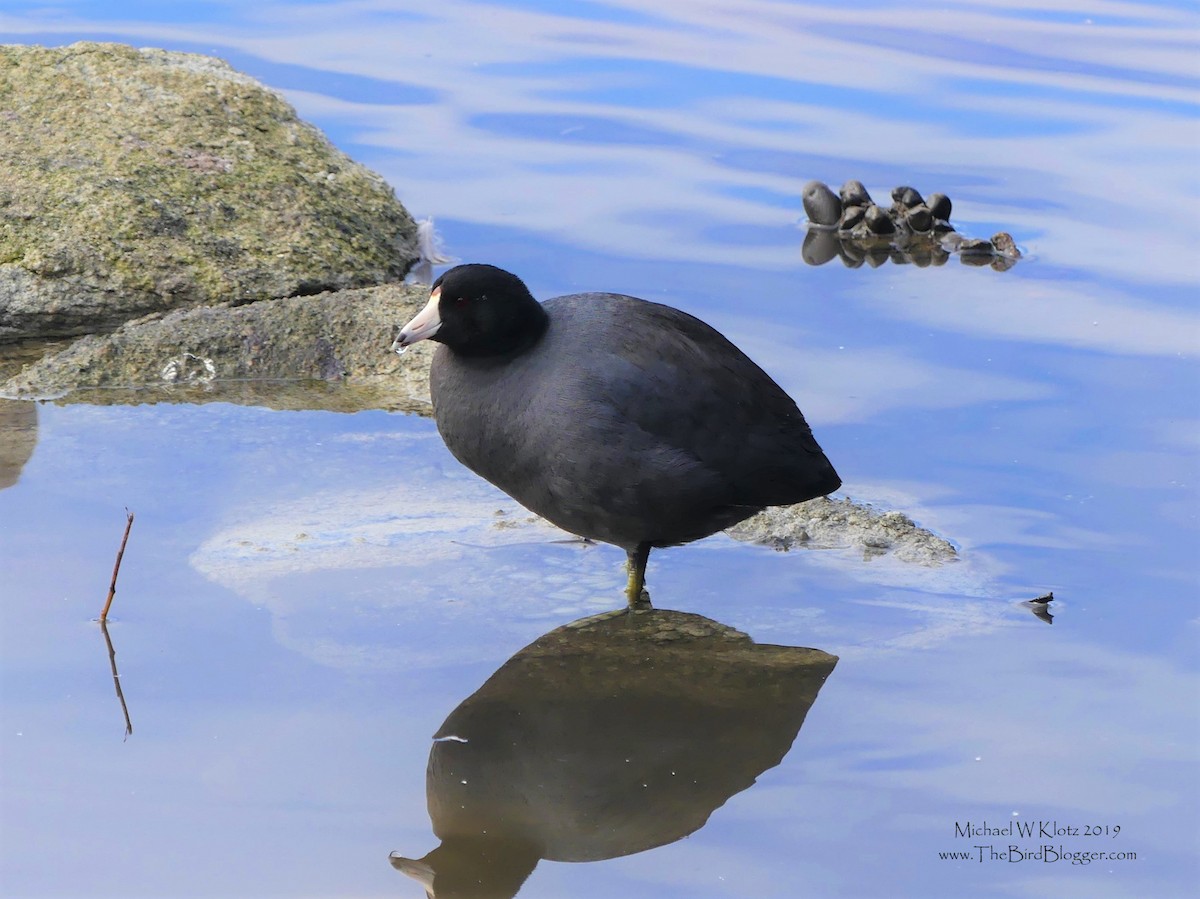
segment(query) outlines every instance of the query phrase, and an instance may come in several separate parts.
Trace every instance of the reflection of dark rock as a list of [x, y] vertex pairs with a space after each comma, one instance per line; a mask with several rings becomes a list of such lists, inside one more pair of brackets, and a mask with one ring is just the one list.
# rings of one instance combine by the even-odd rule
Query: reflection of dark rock
[[35, 403], [0, 399], [0, 490], [16, 484], [24, 466], [32, 455], [37, 441], [37, 408]]
[[713, 811], [783, 759], [837, 659], [819, 650], [756, 644], [744, 634], [697, 615], [662, 610], [624, 611], [584, 619], [549, 633], [515, 655], [451, 714], [435, 736], [427, 773], [427, 798], [434, 831], [443, 844], [418, 861], [393, 855], [392, 865], [422, 881], [435, 897], [513, 897], [540, 859], [580, 862], [625, 856], [675, 841], [701, 828]]
[[[269, 379], [314, 382], [309, 405], [296, 408], [330, 408], [329, 401], [359, 402], [358, 408], [408, 408], [428, 404], [428, 354], [418, 345], [403, 359], [388, 351], [398, 322], [407, 321], [428, 298], [425, 287], [386, 286], [305, 297], [294, 297], [234, 307], [203, 307], [177, 311], [128, 323], [110, 335], [85, 337], [30, 366], [0, 386], [0, 395], [20, 397], [54, 396], [72, 391], [71, 401], [120, 402], [161, 400], [259, 402], [276, 406], [280, 387]], [[155, 388], [149, 395], [132, 400], [127, 392], [113, 391], [114, 387]], [[355, 386], [352, 391], [334, 394], [323, 383], [345, 381]]]
[[227, 301], [241, 303], [400, 280], [416, 257], [416, 226], [384, 180], [335, 148], [279, 95], [213, 57], [102, 43], [78, 43], [65, 47], [0, 45], [0, 199], [0, 341], [30, 336], [70, 335], [105, 330], [147, 312]]
[[891, 207], [876, 206], [860, 181], [846, 181], [837, 195], [822, 182], [812, 181], [805, 184], [801, 194], [810, 225], [801, 254], [809, 265], [823, 265], [839, 255], [846, 267], [857, 268], [865, 263], [876, 268], [890, 259], [897, 264], [914, 264], [920, 267], [943, 264], [951, 253], [959, 253], [962, 263], [972, 265], [989, 265], [1000, 272], [1011, 268], [1021, 255], [1011, 235], [1001, 231], [990, 240], [964, 240], [949, 222], [952, 205], [946, 194], [934, 193], [926, 201], [914, 187], [902, 186], [893, 189]]

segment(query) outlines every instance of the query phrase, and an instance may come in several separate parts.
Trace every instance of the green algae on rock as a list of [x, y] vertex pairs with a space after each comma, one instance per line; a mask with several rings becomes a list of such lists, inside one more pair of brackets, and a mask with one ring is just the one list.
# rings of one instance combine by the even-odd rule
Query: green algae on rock
[[383, 179], [337, 150], [316, 128], [303, 122], [282, 97], [214, 57], [86, 42], [63, 47], [0, 45], [0, 340], [96, 332], [149, 312], [216, 302], [239, 303], [378, 284], [401, 279], [416, 259], [416, 225]]

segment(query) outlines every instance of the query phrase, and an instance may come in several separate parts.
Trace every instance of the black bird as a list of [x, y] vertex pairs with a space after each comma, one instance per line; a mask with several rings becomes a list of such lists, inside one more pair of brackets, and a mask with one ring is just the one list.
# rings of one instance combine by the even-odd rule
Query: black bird
[[442, 344], [434, 355], [430, 378], [435, 420], [447, 447], [458, 460], [534, 512], [569, 532], [625, 548], [629, 559], [628, 601], [631, 606], [647, 600], [643, 591], [649, 549], [682, 544], [723, 530], [769, 506], [791, 504], [834, 492], [842, 483], [794, 401], [759, 367], [715, 329], [679, 309], [611, 292], [572, 294], [537, 303], [519, 277], [491, 265], [471, 264], [451, 268], [434, 282], [428, 304], [401, 331], [394, 344], [398, 352], [427, 337]]

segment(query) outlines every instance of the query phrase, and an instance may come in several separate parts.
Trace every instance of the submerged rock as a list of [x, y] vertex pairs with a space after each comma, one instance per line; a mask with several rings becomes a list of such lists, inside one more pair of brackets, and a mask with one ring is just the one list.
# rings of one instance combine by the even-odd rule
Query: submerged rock
[[211, 56], [85, 42], [63, 47], [0, 45], [0, 340], [102, 332], [148, 312], [220, 302], [243, 303], [400, 280], [416, 259], [416, 225], [383, 179], [338, 150], [279, 95]]

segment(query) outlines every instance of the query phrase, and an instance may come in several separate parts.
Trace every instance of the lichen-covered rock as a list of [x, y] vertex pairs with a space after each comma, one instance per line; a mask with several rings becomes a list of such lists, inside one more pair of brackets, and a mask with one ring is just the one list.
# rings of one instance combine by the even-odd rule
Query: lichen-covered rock
[[395, 284], [305, 297], [293, 297], [240, 306], [210, 306], [172, 311], [129, 322], [110, 334], [84, 336], [66, 348], [32, 364], [0, 386], [0, 395], [12, 398], [44, 398], [70, 393], [72, 400], [106, 401], [87, 390], [102, 387], [116, 403], [130, 401], [112, 388], [157, 388], [161, 396], [194, 401], [217, 400], [287, 407], [292, 405], [279, 381], [346, 382], [361, 390], [335, 395], [310, 386], [297, 408], [376, 408], [428, 411], [428, 362], [435, 345], [416, 345], [402, 358], [389, 349], [398, 326], [409, 319], [427, 302], [428, 289]]
[[880, 510], [850, 499], [831, 499], [824, 497], [793, 505], [769, 508], [727, 530], [727, 534], [739, 540], [762, 543], [783, 551], [803, 545], [823, 548], [852, 547], [861, 549], [865, 557], [889, 555], [901, 561], [927, 565], [937, 565], [955, 560], [958, 555], [953, 545], [918, 525], [901, 512]]
[[63, 48], [0, 45], [0, 340], [98, 332], [148, 312], [218, 302], [241, 303], [400, 280], [416, 258], [416, 226], [382, 178], [342, 154], [315, 128], [303, 122], [282, 97], [216, 59], [205, 56], [100, 43], [78, 43]]

